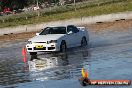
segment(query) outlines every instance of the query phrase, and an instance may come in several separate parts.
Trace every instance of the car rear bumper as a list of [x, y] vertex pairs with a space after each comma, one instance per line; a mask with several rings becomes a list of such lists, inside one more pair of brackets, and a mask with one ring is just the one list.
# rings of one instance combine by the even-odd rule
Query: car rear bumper
[[52, 51], [60, 51], [60, 46], [59, 45], [55, 43], [48, 44], [44, 43], [46, 44], [40, 43], [35, 43], [31, 44], [27, 44], [26, 46], [27, 52], [39, 52]]

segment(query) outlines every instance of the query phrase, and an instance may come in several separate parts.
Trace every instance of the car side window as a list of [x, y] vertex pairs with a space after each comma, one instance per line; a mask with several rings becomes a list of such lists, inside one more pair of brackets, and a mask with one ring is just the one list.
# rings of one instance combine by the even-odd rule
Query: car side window
[[54, 32], [52, 28], [50, 28], [48, 34], [53, 34], [53, 32]]
[[71, 33], [76, 33], [80, 31], [74, 26], [68, 26], [67, 29], [68, 34], [71, 30], [73, 32]]
[[68, 26], [67, 29], [68, 34], [71, 30], [73, 33], [73, 31], [72, 27]]
[[75, 33], [79, 32], [78, 28], [74, 26], [73, 25], [73, 29], [74, 33]]

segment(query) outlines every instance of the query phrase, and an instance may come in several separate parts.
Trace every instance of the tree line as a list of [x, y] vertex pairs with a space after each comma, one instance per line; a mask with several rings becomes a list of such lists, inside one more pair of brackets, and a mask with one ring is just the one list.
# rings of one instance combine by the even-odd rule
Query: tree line
[[0, 11], [1, 11], [6, 8], [10, 8], [10, 10], [14, 10], [21, 9], [28, 5], [27, 2], [27, 0], [0, 0]]

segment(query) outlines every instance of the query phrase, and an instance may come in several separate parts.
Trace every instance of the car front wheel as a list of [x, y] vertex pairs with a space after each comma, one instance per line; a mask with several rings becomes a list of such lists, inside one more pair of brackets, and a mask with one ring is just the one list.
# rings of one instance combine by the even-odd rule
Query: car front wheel
[[30, 52], [30, 55], [37, 55], [37, 52]]
[[81, 41], [81, 46], [86, 46], [87, 45], [87, 41], [85, 37], [83, 37]]
[[61, 53], [62, 52], [66, 52], [67, 48], [65, 41], [62, 41], [60, 48]]

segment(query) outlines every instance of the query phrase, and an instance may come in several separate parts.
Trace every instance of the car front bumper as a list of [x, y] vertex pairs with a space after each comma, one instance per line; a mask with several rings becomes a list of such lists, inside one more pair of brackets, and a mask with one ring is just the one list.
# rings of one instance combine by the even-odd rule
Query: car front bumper
[[52, 51], [60, 51], [60, 46], [56, 43], [48, 43], [50, 44], [44, 43], [33, 43], [31, 44], [27, 44], [26, 47], [27, 51], [30, 52], [39, 52]]

